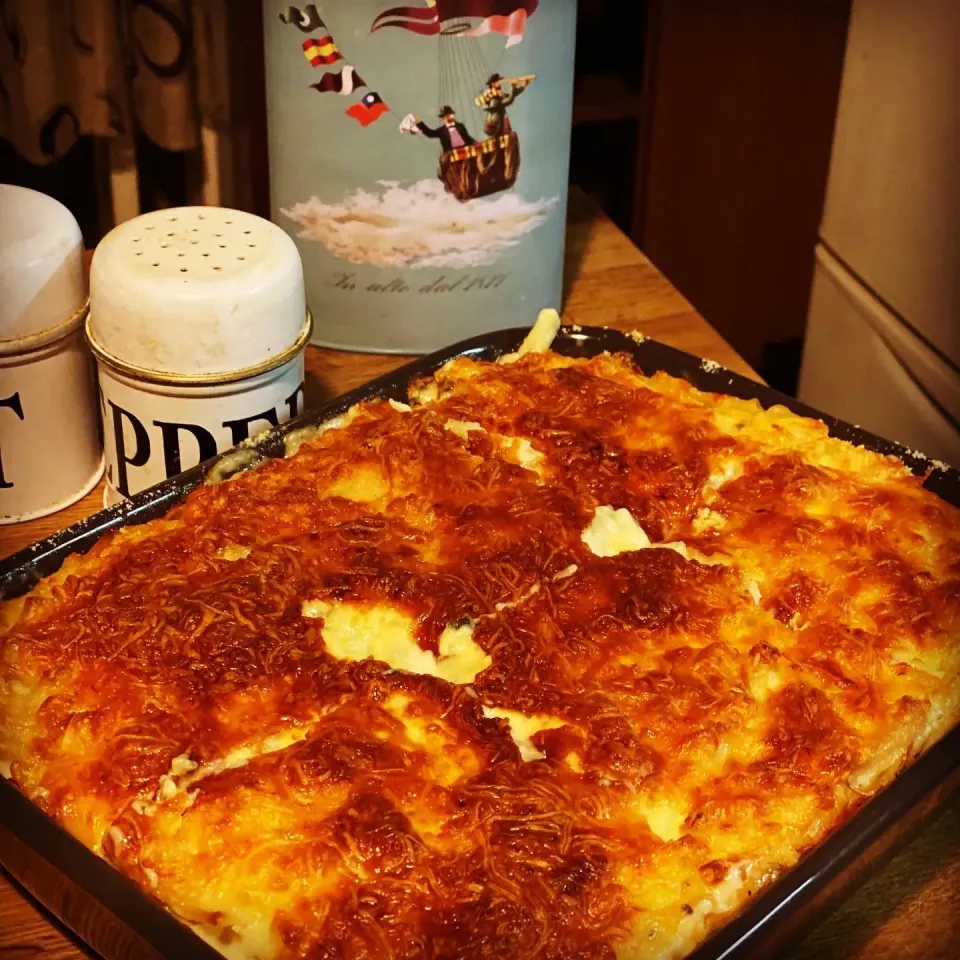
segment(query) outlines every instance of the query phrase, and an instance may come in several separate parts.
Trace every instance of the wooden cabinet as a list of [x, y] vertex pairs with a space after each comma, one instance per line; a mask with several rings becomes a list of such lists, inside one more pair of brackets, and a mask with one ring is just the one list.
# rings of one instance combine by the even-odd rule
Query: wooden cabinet
[[823, 203], [849, 14], [849, 0], [663, 0], [650, 18], [652, 61], [648, 66], [646, 153], [642, 160], [642, 203], [636, 203], [632, 234], [636, 242], [704, 316], [756, 368], [777, 384], [776, 351], [794, 344], [798, 367], [813, 268], [813, 255]]
[[606, 0], [582, 0], [578, 48], [571, 181], [589, 192], [736, 349], [778, 386], [790, 388], [798, 368], [813, 266], [813, 252], [822, 209], [849, 15], [849, 0], [647, 0], [638, 4]]

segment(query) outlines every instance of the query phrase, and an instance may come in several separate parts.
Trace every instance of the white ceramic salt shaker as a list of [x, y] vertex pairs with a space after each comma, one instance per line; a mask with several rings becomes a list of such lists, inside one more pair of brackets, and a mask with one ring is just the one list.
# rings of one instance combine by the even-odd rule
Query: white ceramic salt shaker
[[97, 421], [97, 406], [92, 363], [83, 339], [82, 325], [88, 308], [81, 232], [75, 218], [63, 204], [43, 194], [17, 186], [0, 184], [0, 525], [44, 516], [70, 505], [94, 487], [103, 472], [103, 459]]
[[116, 503], [303, 411], [304, 350], [312, 327], [305, 303], [302, 266], [295, 244], [281, 228], [253, 214], [225, 208], [187, 207], [151, 212], [119, 225], [100, 242], [92, 260], [87, 338], [98, 365], [107, 468], [106, 503]]

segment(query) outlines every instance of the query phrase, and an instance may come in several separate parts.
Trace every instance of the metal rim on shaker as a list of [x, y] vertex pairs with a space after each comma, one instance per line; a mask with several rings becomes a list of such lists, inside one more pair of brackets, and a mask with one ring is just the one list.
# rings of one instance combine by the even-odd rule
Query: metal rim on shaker
[[79, 309], [64, 321], [53, 326], [21, 338], [10, 340], [0, 340], [0, 356], [7, 356], [30, 352], [38, 348], [63, 339], [87, 321], [89, 314], [89, 299], [87, 299]]
[[152, 370], [122, 361], [107, 352], [95, 340], [92, 329], [92, 314], [87, 315], [85, 323], [85, 338], [96, 360], [122, 373], [153, 383], [206, 385], [234, 382], [267, 372], [291, 360], [309, 343], [313, 330], [313, 319], [311, 311], [307, 309], [304, 325], [296, 340], [283, 351], [259, 363], [242, 369], [211, 374], [177, 374]]

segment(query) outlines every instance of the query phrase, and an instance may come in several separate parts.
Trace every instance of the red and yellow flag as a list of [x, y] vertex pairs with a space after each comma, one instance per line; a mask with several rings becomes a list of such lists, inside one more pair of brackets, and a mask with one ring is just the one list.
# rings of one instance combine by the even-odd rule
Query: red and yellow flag
[[336, 44], [331, 36], [327, 34], [318, 39], [312, 38], [304, 41], [302, 45], [306, 57], [313, 67], [331, 64], [343, 58]]

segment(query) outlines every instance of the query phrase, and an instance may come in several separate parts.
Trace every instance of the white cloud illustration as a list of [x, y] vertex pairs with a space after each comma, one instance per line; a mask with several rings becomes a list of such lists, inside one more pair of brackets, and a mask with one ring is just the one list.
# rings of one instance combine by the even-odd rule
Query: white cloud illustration
[[326, 203], [315, 196], [280, 211], [300, 226], [299, 238], [320, 242], [332, 255], [351, 263], [390, 268], [465, 267], [487, 265], [495, 262], [499, 255], [544, 222], [557, 201], [556, 197], [529, 203], [511, 192], [460, 204], [437, 180], [424, 180], [405, 187], [396, 182], [380, 181], [381, 192], [359, 189], [339, 203]]

